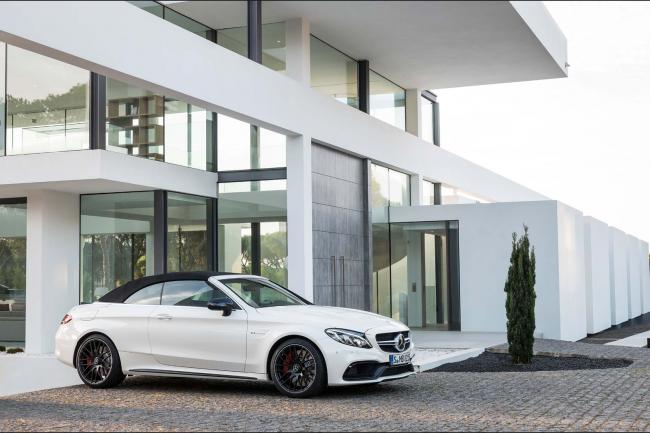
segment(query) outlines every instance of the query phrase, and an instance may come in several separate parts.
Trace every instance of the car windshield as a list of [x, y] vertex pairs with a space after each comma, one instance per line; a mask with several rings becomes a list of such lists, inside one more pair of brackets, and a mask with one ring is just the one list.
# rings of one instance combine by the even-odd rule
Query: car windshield
[[245, 302], [252, 307], [258, 308], [298, 305], [305, 305], [305, 302], [298, 297], [287, 290], [279, 286], [252, 279], [236, 278], [238, 279], [227, 279], [219, 281], [229, 288]]

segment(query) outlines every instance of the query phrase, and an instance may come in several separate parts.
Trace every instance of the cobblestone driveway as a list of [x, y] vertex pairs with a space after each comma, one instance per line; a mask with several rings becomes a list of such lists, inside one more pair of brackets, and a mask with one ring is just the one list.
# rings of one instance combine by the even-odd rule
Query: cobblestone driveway
[[444, 430], [650, 430], [650, 350], [548, 341], [541, 341], [535, 344], [537, 351], [635, 359], [633, 366], [622, 369], [524, 373], [423, 373], [406, 380], [370, 387], [335, 389], [321, 397], [307, 400], [293, 400], [282, 397], [269, 385], [240, 382], [189, 381], [180, 379], [132, 378], [119, 388], [101, 391], [78, 387], [38, 392], [0, 399], [0, 430], [233, 430], [237, 431], [318, 430], [356, 431], [361, 430], [399, 431]]

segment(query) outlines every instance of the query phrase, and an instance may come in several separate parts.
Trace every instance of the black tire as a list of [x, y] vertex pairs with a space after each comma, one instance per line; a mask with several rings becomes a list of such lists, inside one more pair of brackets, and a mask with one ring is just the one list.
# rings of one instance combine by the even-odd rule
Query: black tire
[[120, 384], [124, 381], [125, 377], [123, 373], [119, 356], [117, 349], [110, 339], [102, 335], [91, 335], [80, 342], [76, 357], [76, 365], [79, 376], [84, 383], [91, 388], [102, 389], [114, 387]]
[[320, 352], [315, 345], [306, 339], [298, 338], [293, 338], [281, 343], [273, 353], [270, 364], [270, 376], [277, 390], [286, 396], [294, 398], [306, 398], [321, 394], [327, 386], [327, 375], [325, 362]]

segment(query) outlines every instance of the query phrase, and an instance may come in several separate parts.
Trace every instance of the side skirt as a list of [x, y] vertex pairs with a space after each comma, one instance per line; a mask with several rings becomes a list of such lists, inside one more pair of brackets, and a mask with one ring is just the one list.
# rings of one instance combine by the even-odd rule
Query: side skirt
[[126, 374], [140, 375], [161, 376], [197, 378], [222, 379], [239, 380], [247, 380], [254, 381], [258, 380], [256, 377], [231, 375], [211, 373], [194, 372], [180, 371], [147, 369], [134, 369], [126, 372]]

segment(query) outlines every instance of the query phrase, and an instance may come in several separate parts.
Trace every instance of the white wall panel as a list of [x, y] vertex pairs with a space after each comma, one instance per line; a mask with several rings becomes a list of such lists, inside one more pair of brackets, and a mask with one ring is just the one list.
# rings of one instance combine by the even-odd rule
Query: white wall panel
[[587, 321], [587, 331], [590, 335], [611, 327], [611, 308], [609, 262], [609, 228], [607, 224], [590, 217], [585, 217], [585, 278]]
[[648, 243], [644, 241], [640, 241], [639, 244], [641, 263], [640, 262], [641, 272], [641, 281], [642, 285], [641, 290], [643, 303], [642, 310], [643, 314], [650, 312], [650, 273], [649, 252], [649, 248]]
[[621, 323], [629, 319], [628, 282], [627, 257], [627, 239], [625, 233], [615, 228], [610, 227], [609, 239], [610, 245], [610, 294], [612, 313], [611, 320], [611, 324], [614, 325]]

